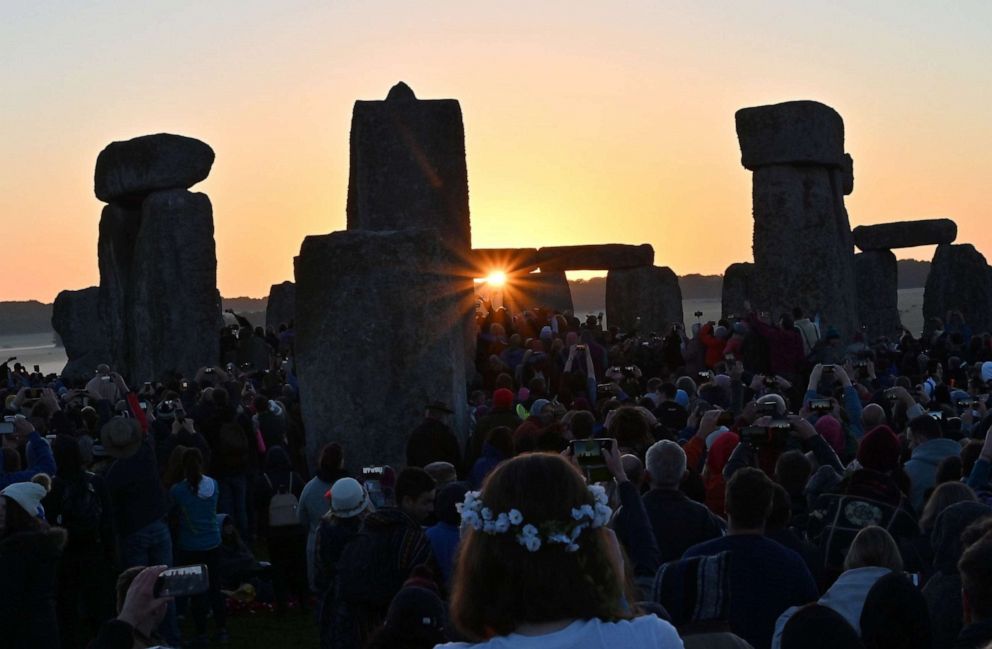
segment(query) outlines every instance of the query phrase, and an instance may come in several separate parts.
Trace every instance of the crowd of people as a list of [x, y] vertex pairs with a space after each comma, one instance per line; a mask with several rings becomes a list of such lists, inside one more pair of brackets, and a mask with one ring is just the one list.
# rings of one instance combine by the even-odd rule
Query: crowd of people
[[[514, 314], [483, 300], [477, 314], [477, 372], [469, 388], [470, 430], [450, 427], [451, 403], [424, 403], [423, 421], [409, 432], [404, 466], [352, 466], [347, 447], [332, 441], [308, 459], [292, 358], [292, 325], [270, 332], [244, 325], [224, 332], [218, 364], [188, 376], [157, 377], [136, 389], [106, 365], [84, 386], [3, 364], [0, 385], [6, 387], [0, 502], [0, 637], [8, 647], [95, 647], [204, 646], [228, 642], [228, 606], [240, 593], [271, 600], [277, 615], [297, 606], [314, 616], [321, 649], [514, 647], [986, 649], [992, 646], [992, 417], [992, 335], [971, 331], [959, 313], [929, 322], [919, 338], [904, 330], [884, 338], [844, 337], [797, 310], [774, 321], [757, 312], [660, 332], [620, 330], [540, 308]], [[155, 587], [168, 566], [207, 565], [208, 586], [187, 597], [165, 597]]]

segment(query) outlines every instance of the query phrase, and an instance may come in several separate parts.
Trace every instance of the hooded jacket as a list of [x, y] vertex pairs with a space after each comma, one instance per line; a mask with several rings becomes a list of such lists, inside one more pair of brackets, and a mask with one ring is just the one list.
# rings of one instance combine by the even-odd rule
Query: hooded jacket
[[904, 468], [911, 481], [910, 501], [913, 507], [918, 513], [922, 511], [925, 492], [934, 486], [937, 468], [940, 462], [950, 456], [960, 456], [961, 447], [956, 441], [945, 438], [937, 438], [929, 440], [913, 450], [909, 461], [905, 463]]

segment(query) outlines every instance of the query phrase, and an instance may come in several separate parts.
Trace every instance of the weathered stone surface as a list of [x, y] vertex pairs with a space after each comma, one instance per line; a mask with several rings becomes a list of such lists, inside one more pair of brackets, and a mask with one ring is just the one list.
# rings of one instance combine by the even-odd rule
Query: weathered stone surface
[[92, 377], [98, 364], [110, 362], [107, 346], [108, 341], [102, 326], [99, 309], [99, 287], [92, 287], [73, 291], [68, 290], [60, 292], [54, 302], [51, 322], [53, 328], [61, 338], [67, 357], [67, 363], [61, 373], [63, 380], [76, 384], [87, 381]]
[[108, 363], [124, 375], [128, 364], [127, 323], [127, 313], [131, 299], [131, 277], [134, 260], [134, 248], [141, 221], [141, 212], [111, 204], [103, 208], [99, 226], [98, 259], [100, 276], [99, 295], [99, 311], [103, 329], [107, 337]]
[[757, 309], [771, 312], [775, 318], [797, 306], [811, 316], [819, 314], [825, 327], [833, 325], [844, 337], [857, 331], [857, 304], [854, 274], [853, 247], [848, 217], [844, 204], [839, 169], [819, 166], [776, 166], [760, 167], [753, 175], [753, 208], [754, 224], [753, 247], [754, 265], [750, 283], [752, 305]]
[[573, 312], [573, 303], [569, 285], [565, 273], [560, 271], [542, 271], [515, 277], [503, 292], [504, 301], [510, 303], [513, 311], [530, 310], [538, 306], [560, 312]]
[[152, 193], [143, 201], [141, 223], [135, 242], [126, 317], [128, 360], [127, 378], [133, 383], [158, 379], [167, 371], [179, 371], [189, 378], [200, 367], [218, 362], [219, 354], [218, 332], [222, 322], [219, 296], [216, 287], [216, 257], [211, 203], [206, 195], [179, 189]]
[[286, 281], [279, 284], [272, 285], [268, 296], [266, 312], [266, 326], [277, 330], [280, 324], [289, 324], [295, 318], [296, 286], [294, 282]]
[[172, 134], [161, 133], [108, 144], [98, 156], [95, 170], [94, 185], [97, 198], [106, 202], [117, 202], [136, 205], [150, 192], [168, 189], [186, 189], [208, 177], [215, 156], [211, 147], [198, 139]]
[[855, 254], [855, 273], [858, 295], [858, 311], [859, 323], [870, 341], [884, 335], [894, 339], [901, 324], [897, 301], [898, 279], [898, 267], [895, 255], [890, 250], [875, 250]]
[[653, 332], [663, 336], [672, 323], [684, 324], [682, 296], [677, 276], [669, 267], [646, 266], [637, 268], [611, 270], [607, 276], [605, 305], [607, 322], [611, 326], [617, 326], [624, 331], [638, 330], [642, 334]]
[[967, 323], [976, 334], [992, 329], [992, 283], [986, 258], [970, 244], [943, 244], [937, 247], [925, 287], [923, 310], [925, 322], [935, 317], [945, 321], [948, 311], [957, 310], [962, 313]]
[[[373, 232], [353, 230], [305, 238], [295, 264], [297, 296], [295, 349], [302, 410], [307, 433], [308, 457], [313, 458], [324, 444], [335, 440], [347, 448], [346, 461], [351, 471], [370, 464], [404, 465], [408, 434], [421, 421], [426, 403], [440, 399], [455, 410], [452, 426], [463, 438], [467, 432], [464, 322], [472, 315], [473, 295], [471, 279], [452, 272], [457, 260], [432, 229]], [[382, 395], [389, 395], [389, 408], [382, 407]]]
[[746, 312], [745, 303], [751, 299], [751, 284], [754, 265], [750, 263], [745, 262], [732, 264], [727, 268], [723, 276], [721, 301], [722, 305], [722, 314], [725, 319], [734, 316], [743, 316]]
[[602, 244], [598, 245], [587, 245], [544, 247], [538, 250], [537, 261], [542, 271], [593, 270], [608, 270], [649, 266], [654, 263], [654, 250], [650, 244], [633, 245], [619, 244]]
[[538, 250], [534, 248], [490, 248], [488, 249], [472, 249], [470, 256], [470, 266], [474, 275], [480, 278], [484, 278], [494, 271], [501, 271], [507, 274], [529, 273], [538, 267], [537, 256]]
[[418, 100], [403, 82], [391, 89], [385, 101], [355, 101], [352, 120], [350, 171], [347, 205], [348, 230], [395, 230], [409, 228], [436, 228], [446, 245], [465, 254], [471, 249], [471, 236], [463, 121], [459, 103], [455, 100]]
[[951, 244], [956, 239], [957, 231], [956, 223], [950, 219], [942, 218], [910, 221], [904, 221], [857, 227], [852, 232], [854, 243], [861, 250], [878, 250], [932, 245]]
[[843, 119], [835, 110], [821, 103], [813, 101], [791, 101], [785, 103], [740, 109], [736, 114], [736, 128], [742, 154], [742, 165], [752, 171], [769, 165], [809, 165], [840, 167], [845, 164]]
[[854, 189], [854, 164], [852, 156], [848, 153], [845, 153], [842, 165], [842, 172], [841, 176], [844, 195], [849, 195], [853, 193]]

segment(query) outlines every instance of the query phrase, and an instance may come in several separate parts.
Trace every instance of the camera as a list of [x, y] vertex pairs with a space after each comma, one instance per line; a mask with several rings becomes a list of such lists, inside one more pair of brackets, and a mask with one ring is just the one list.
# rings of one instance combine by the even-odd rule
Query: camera
[[703, 316], [703, 312], [698, 310], [694, 312], [694, 315], [697, 319], [702, 317]]
[[832, 403], [830, 399], [824, 399], [811, 399], [809, 403], [810, 409], [815, 412], [828, 412], [832, 410]]

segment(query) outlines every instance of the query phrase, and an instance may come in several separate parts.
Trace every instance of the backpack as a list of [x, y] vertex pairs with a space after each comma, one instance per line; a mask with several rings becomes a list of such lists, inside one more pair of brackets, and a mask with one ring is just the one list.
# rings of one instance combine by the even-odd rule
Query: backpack
[[[286, 527], [299, 525], [298, 513], [299, 501], [292, 491], [292, 484], [293, 478], [291, 471], [288, 489], [282, 486], [271, 497], [268, 508], [270, 527]], [[265, 474], [265, 479], [270, 489], [274, 489], [269, 476]]]
[[103, 505], [92, 481], [94, 474], [86, 471], [80, 478], [65, 482], [62, 500], [62, 508], [56, 522], [67, 530], [70, 540], [75, 542], [100, 541], [101, 522], [103, 515]]

